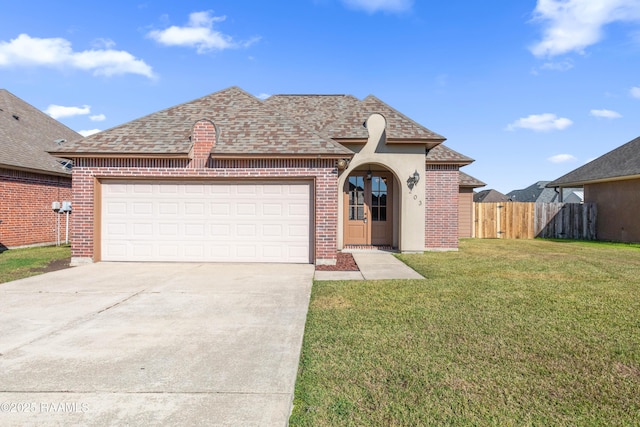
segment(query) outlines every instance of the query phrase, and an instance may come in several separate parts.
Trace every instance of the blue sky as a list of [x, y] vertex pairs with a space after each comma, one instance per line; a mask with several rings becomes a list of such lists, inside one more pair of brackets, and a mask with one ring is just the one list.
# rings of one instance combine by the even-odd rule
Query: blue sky
[[640, 135], [640, 0], [434, 1], [395, 0], [181, 1], [46, 2], [25, 0], [20, 2], [3, 2], [0, 14], [0, 86], [78, 131], [103, 130], [159, 110], [235, 85], [257, 96], [291, 93], [351, 94], [361, 99], [372, 94], [432, 130], [445, 136], [449, 147], [477, 160], [463, 170], [504, 193], [558, 177]]

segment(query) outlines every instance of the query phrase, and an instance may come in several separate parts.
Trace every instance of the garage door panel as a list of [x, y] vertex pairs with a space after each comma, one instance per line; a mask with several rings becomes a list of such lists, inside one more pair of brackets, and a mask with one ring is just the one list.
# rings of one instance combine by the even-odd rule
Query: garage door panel
[[309, 183], [283, 184], [183, 183], [168, 182], [148, 183], [105, 181], [103, 185], [102, 238], [102, 254], [104, 260], [122, 261], [208, 261], [251, 262], [310, 262], [310, 187]]

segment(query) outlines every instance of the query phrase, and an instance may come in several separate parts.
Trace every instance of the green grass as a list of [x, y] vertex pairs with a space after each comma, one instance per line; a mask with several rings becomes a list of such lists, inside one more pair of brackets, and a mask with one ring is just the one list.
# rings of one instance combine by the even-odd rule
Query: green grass
[[36, 270], [46, 267], [51, 262], [55, 260], [69, 258], [70, 256], [70, 246], [49, 246], [47, 247], [38, 247], [19, 249], [6, 250], [0, 254], [0, 283], [3, 283], [39, 274], [42, 273]]
[[401, 280], [350, 282], [316, 282], [313, 287], [296, 387], [293, 413], [290, 420], [292, 426], [377, 425], [420, 425], [559, 426], [640, 425], [640, 249], [637, 245], [535, 240], [463, 240], [459, 252], [401, 255], [401, 259], [425, 276], [427, 280]]

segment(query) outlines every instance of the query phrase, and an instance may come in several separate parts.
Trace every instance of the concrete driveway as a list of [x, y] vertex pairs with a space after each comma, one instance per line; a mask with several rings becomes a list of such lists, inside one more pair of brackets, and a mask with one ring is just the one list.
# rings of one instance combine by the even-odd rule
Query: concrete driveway
[[285, 426], [289, 416], [314, 269], [312, 265], [110, 263], [99, 263], [55, 272], [0, 285], [0, 425], [250, 425]]

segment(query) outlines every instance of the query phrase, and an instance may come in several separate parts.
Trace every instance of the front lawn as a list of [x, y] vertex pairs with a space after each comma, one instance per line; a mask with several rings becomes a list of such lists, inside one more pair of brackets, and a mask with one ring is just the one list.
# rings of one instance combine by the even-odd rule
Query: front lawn
[[427, 280], [406, 280], [314, 283], [298, 375], [291, 425], [325, 426], [344, 425], [493, 425], [497, 426], [548, 425], [640, 425], [640, 247], [632, 245], [542, 240], [463, 240], [459, 252], [399, 256], [404, 261], [425, 276]]
[[71, 255], [70, 246], [48, 246], [46, 247], [37, 247], [7, 250], [0, 253], [0, 283], [3, 283], [35, 275], [54, 269], [58, 269], [64, 265], [68, 267], [68, 261]]

